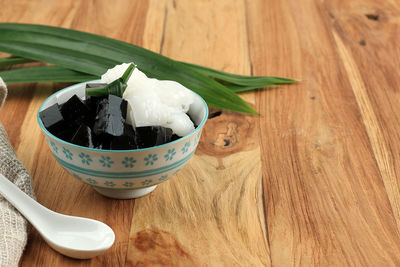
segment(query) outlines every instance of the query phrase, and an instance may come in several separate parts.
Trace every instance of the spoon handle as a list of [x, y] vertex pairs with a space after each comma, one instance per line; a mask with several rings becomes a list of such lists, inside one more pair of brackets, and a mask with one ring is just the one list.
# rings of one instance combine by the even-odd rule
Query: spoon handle
[[37, 223], [43, 219], [48, 212], [48, 209], [43, 206], [37, 202], [18, 188], [15, 184], [8, 180], [4, 175], [0, 174], [0, 194], [14, 206], [36, 229], [39, 224]]

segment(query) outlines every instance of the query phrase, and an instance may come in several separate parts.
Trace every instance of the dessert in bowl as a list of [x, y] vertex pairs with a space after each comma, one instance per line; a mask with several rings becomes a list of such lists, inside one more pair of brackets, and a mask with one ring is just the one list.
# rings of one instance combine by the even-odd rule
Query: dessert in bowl
[[[38, 123], [45, 136], [46, 141], [54, 157], [69, 174], [81, 181], [92, 186], [96, 191], [105, 196], [120, 199], [126, 199], [140, 197], [149, 193], [155, 189], [157, 185], [170, 178], [182, 169], [194, 154], [201, 135], [202, 129], [208, 117], [208, 107], [204, 100], [197, 94], [189, 90], [192, 97], [192, 103], [188, 105], [186, 113], [196, 127], [185, 135], [170, 139], [165, 143], [145, 148], [123, 149], [117, 143], [113, 148], [103, 145], [90, 145], [90, 147], [80, 145], [75, 142], [66, 141], [61, 135], [52, 133], [44, 123], [42, 112], [56, 104], [61, 105], [66, 102], [74, 96], [82, 100], [87, 99], [86, 83], [80, 83], [61, 90], [47, 98], [40, 107], [38, 113]], [[146, 127], [136, 125], [135, 132]], [[144, 133], [141, 138], [147, 138], [148, 133]], [[92, 81], [88, 83], [97, 83], [100, 81]]]

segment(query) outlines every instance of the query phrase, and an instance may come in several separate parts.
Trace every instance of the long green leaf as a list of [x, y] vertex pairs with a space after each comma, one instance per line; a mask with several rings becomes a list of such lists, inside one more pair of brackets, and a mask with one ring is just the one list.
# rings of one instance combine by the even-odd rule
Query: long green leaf
[[[0, 72], [0, 77], [7, 79], [7, 83], [16, 83], [43, 82], [79, 82], [88, 81], [93, 79], [97, 79], [100, 77], [80, 72], [75, 71], [57, 66], [52, 66], [51, 68], [43, 67], [34, 67]], [[0, 58], [0, 66], [4, 66], [33, 62], [35, 61], [29, 59], [20, 57], [12, 56], [13, 57]], [[250, 86], [238, 85], [228, 83], [224, 84], [224, 86], [233, 91], [237, 93], [252, 90], [259, 88], [259, 86]], [[271, 87], [276, 85], [266, 86]], [[57, 70], [57, 72], [53, 71]]]
[[[168, 79], [177, 81], [203, 96], [209, 105], [221, 108], [248, 113], [255, 113], [254, 109], [235, 94], [228, 89], [217, 82], [191, 69], [184, 67], [179, 63], [154, 53], [149, 58], [148, 53], [143, 54], [141, 48], [138, 53], [127, 53], [127, 51], [121, 51], [119, 47], [114, 47], [107, 43], [107, 46], [96, 44], [98, 42], [90, 39], [91, 34], [64, 29], [45, 26], [16, 24], [0, 24], [0, 50], [16, 55], [54, 64], [75, 70], [95, 75], [100, 75], [108, 68], [120, 63], [134, 61], [147, 75], [160, 79]], [[84, 37], [76, 40], [70, 37], [77, 34]], [[45, 33], [50, 30], [54, 30], [57, 34]], [[120, 42], [125, 46], [130, 44]], [[44, 29], [46, 32], [37, 32]]]
[[[19, 83], [42, 82], [82, 82], [100, 78], [101, 77], [89, 74], [72, 70], [58, 66], [42, 66], [38, 67], [33, 67], [20, 69], [16, 69], [7, 71], [0, 71], [0, 76], [8, 83]], [[0, 67], [2, 62], [9, 62], [9, 64], [4, 63], [4, 66], [31, 62], [35, 62], [29, 59], [18, 57], [9, 57], [5, 58], [0, 58]], [[252, 90], [259, 88], [259, 86], [246, 86], [231, 84], [224, 84], [227, 88], [237, 93]]]
[[[12, 24], [6, 24], [4, 26], [0, 24], [0, 28], [9, 28], [10, 25], [12, 29], [17, 28], [22, 31], [28, 30], [37, 34], [46, 33], [48, 36], [41, 36], [47, 39], [49, 35], [53, 36], [64, 37], [63, 42], [56, 44], [64, 47], [77, 49], [88, 53], [97, 54], [109, 53], [112, 58], [125, 62], [131, 59], [131, 55], [137, 55], [140, 60], [140, 56], [145, 55], [143, 61], [147, 61], [153, 57], [162, 58], [163, 56], [137, 46], [127, 43], [101, 36], [88, 33], [65, 29], [38, 25]], [[189, 67], [196, 71], [206, 75], [233, 84], [230, 86], [225, 83], [225, 86], [230, 89], [234, 88], [234, 92], [239, 92], [251, 90], [256, 88], [267, 87], [279, 84], [283, 84], [296, 82], [295, 80], [275, 77], [253, 77], [231, 74], [197, 65], [181, 62], [179, 63]], [[21, 40], [26, 40], [29, 36], [20, 36]], [[71, 40], [78, 40], [78, 43], [71, 42]], [[148, 76], [152, 76], [151, 72], [147, 72]], [[55, 42], [53, 38], [50, 42]], [[241, 85], [244, 87], [236, 86], [236, 85]]]
[[[74, 53], [74, 51], [49, 46], [12, 41], [10, 42], [2, 41], [0, 44], [0, 50], [32, 58], [37, 60], [44, 61], [80, 71], [96, 75], [102, 73], [107, 69], [102, 66], [112, 66], [120, 63], [119, 61], [109, 65], [110, 60], [106, 60], [82, 53]], [[180, 70], [176, 68], [175, 72], [173, 66], [166, 68], [160, 65], [158, 71], [160, 72], [154, 76], [160, 79], [171, 79], [180, 82], [184, 85], [202, 95], [211, 106], [243, 112], [254, 113], [254, 110], [227, 88], [210, 79], [195, 72], [189, 75], [190, 71]]]
[[0, 58], [0, 67], [3, 67], [17, 64], [21, 64], [25, 63], [32, 62], [32, 60], [26, 58], [11, 56], [12, 57], [8, 57]]
[[0, 72], [0, 77], [2, 77], [5, 82], [10, 84], [15, 83], [40, 82], [81, 82], [93, 80], [97, 79], [100, 77], [92, 75], [67, 69], [57, 66], [41, 66], [37, 67], [33, 67], [3, 71]]
[[13, 41], [8, 41], [0, 35], [0, 50], [3, 51], [28, 58], [58, 65], [71, 69], [95, 75], [99, 75], [107, 70], [107, 66], [109, 67], [119, 63], [118, 61], [110, 60], [72, 50], [60, 48], [43, 44]]
[[[30, 68], [26, 68], [14, 71], [9, 73], [4, 71], [0, 73], [0, 77], [7, 75], [7, 76], [12, 74], [12, 78], [13, 79], [9, 78], [8, 83], [26, 83], [42, 81], [47, 82], [79, 82], [88, 81], [92, 79], [97, 79], [100, 77], [80, 72], [57, 66], [57, 76], [52, 76], [53, 72], [48, 73], [46, 72], [39, 71], [41, 67]], [[0, 58], [0, 67], [26, 63], [35, 62], [36, 61], [29, 59], [20, 57], [12, 56], [14, 57]], [[242, 92], [249, 91], [260, 88], [260, 86], [243, 85], [239, 85], [228, 83], [222, 84], [232, 91], [236, 93]], [[265, 87], [276, 87], [275, 83], [274, 85], [264, 86]], [[29, 76], [24, 75], [28, 72]], [[29, 71], [34, 70], [34, 73]]]
[[280, 84], [292, 84], [298, 81], [291, 79], [287, 78], [273, 77], [251, 76], [246, 76], [233, 74], [212, 69], [198, 65], [184, 62], [180, 62], [183, 64], [205, 75], [228, 82], [233, 84], [246, 86], [246, 87], [250, 86], [256, 88], [263, 87]]
[[[250, 91], [257, 89], [260, 89], [260, 86], [247, 86], [231, 84], [224, 84], [227, 88], [236, 93], [240, 93]], [[272, 85], [265, 86], [262, 88], [276, 88], [281, 86], [279, 85], [274, 84]]]
[[[165, 60], [169, 58], [138, 46], [117, 40], [106, 37], [85, 32], [56, 27], [40, 25], [28, 24], [0, 23], [0, 30], [10, 29], [14, 31], [18, 30], [39, 33], [56, 36], [71, 40], [78, 40], [80, 41], [75, 48], [82, 48], [87, 52], [97, 53], [96, 49], [92, 47], [89, 50], [88, 44], [109, 49], [115, 52], [119, 52], [126, 56], [129, 55], [139, 57], [135, 63], [139, 64], [141, 60], [148, 61], [161, 58]], [[201, 73], [205, 73], [212, 78], [216, 78], [239, 85], [252, 86], [256, 84], [261, 87], [271, 85], [272, 79], [277, 77], [256, 77], [236, 75], [223, 72], [197, 65], [176, 61], [174, 62], [189, 66], [194, 70]], [[283, 78], [277, 78], [280, 83], [292, 83], [294, 80]], [[265, 80], [265, 84], [261, 82]]]

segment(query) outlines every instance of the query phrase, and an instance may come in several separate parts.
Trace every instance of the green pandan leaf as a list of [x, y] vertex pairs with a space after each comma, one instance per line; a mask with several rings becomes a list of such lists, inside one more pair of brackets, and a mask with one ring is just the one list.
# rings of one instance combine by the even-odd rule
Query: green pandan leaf
[[[201, 95], [207, 102], [211, 106], [236, 111], [250, 113], [257, 113], [254, 109], [229, 89], [212, 79], [188, 68], [177, 62], [152, 52], [150, 56], [143, 49], [139, 49], [137, 53], [129, 53], [121, 51], [117, 45], [106, 47], [91, 38], [94, 35], [77, 31], [45, 26], [36, 26], [21, 24], [6, 24], [0, 23], [0, 50], [18, 56], [49, 63], [74, 70], [98, 76], [105, 72], [107, 69], [123, 62], [135, 62], [137, 66], [149, 76], [165, 80], [174, 80], [180, 83]], [[73, 39], [73, 37], [77, 38], [73, 33], [80, 35], [80, 39]]]
[[41, 66], [39, 67], [33, 67], [17, 69], [5, 71], [0, 71], [0, 77], [2, 77], [5, 82], [10, 84], [15, 83], [42, 82], [81, 82], [93, 80], [100, 78], [97, 76], [75, 71], [67, 69], [57, 66]]

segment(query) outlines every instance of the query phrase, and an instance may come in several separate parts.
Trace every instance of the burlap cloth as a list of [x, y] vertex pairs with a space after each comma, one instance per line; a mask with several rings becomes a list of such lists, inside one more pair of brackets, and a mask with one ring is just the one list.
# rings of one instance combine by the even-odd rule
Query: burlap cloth
[[[0, 195], [0, 266], [8, 267], [11, 266], [17, 266], [22, 255], [25, 246], [27, 242], [28, 228], [27, 222], [23, 216]], [[31, 179], [27, 171], [23, 165], [18, 159], [10, 143], [6, 132], [2, 124], [0, 122], [0, 172], [19, 187], [19, 188], [32, 197], [34, 197]], [[7, 94], [7, 89], [5, 84], [0, 77], [0, 109], [4, 102]]]

